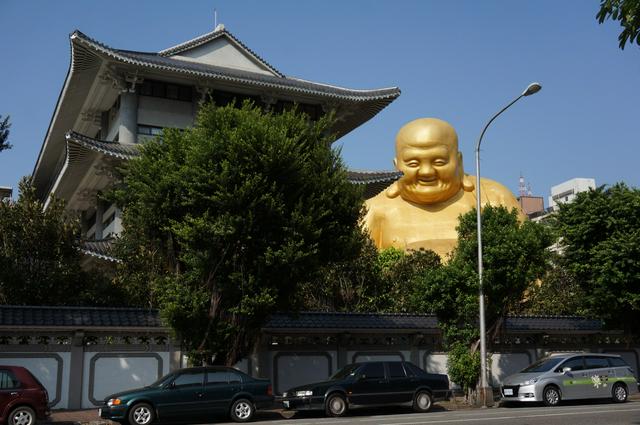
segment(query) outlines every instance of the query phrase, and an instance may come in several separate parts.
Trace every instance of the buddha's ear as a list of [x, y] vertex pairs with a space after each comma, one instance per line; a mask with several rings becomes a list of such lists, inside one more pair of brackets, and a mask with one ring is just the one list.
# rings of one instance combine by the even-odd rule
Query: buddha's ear
[[472, 176], [465, 174], [464, 175], [462, 181], [462, 187], [464, 191], [468, 192], [472, 192], [475, 188], [475, 184], [473, 180], [474, 180]]
[[399, 196], [400, 194], [400, 188], [398, 184], [398, 182], [393, 182], [385, 191], [385, 193], [388, 198], [395, 198]]

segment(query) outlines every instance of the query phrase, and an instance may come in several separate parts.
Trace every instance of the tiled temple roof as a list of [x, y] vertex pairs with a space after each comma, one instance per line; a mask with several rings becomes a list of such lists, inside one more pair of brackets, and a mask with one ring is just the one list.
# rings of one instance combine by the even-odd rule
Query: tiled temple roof
[[364, 195], [365, 199], [370, 199], [379, 193], [403, 175], [398, 171], [363, 171], [349, 170], [347, 176], [348, 179], [351, 183], [365, 186]]
[[76, 327], [80, 328], [91, 327], [102, 327], [111, 328], [116, 327], [131, 328], [160, 328], [164, 327], [157, 310], [149, 309], [129, 308], [91, 307], [59, 306], [15, 306], [1, 305], [0, 310], [0, 327]]
[[121, 262], [121, 260], [116, 258], [111, 255], [111, 251], [113, 239], [102, 239], [104, 240], [92, 241], [87, 241], [83, 242], [81, 248], [80, 247], [81, 252], [87, 255], [98, 258], [103, 260], [115, 262]]
[[[396, 87], [368, 90], [351, 89], [325, 84], [313, 82], [282, 75], [272, 67], [261, 60], [267, 66], [279, 75], [274, 76], [253, 72], [172, 58], [166, 56], [169, 50], [165, 50], [158, 53], [123, 50], [112, 48], [89, 37], [79, 31], [75, 31], [71, 36], [73, 40], [95, 51], [122, 62], [133, 65], [183, 73], [199, 77], [203, 77], [255, 86], [285, 90], [330, 98], [336, 98], [356, 102], [376, 102], [375, 108], [378, 112], [400, 95], [400, 89]], [[202, 36], [214, 38], [218, 36], [214, 32]], [[235, 40], [238, 40], [227, 31], [223, 29], [223, 33], [230, 36]]]
[[[282, 331], [289, 329], [326, 330], [346, 329], [371, 330], [434, 330], [438, 328], [438, 321], [435, 315], [423, 314], [383, 313], [316, 312], [301, 312], [295, 316], [281, 313], [273, 315], [263, 329]], [[505, 321], [505, 328], [506, 332], [531, 331], [601, 331], [603, 327], [601, 320], [572, 316], [509, 316]]]
[[126, 160], [131, 159], [137, 156], [139, 152], [139, 145], [126, 145], [111, 141], [102, 141], [80, 134], [76, 132], [70, 131], [65, 136], [67, 143], [82, 148], [102, 153], [103, 154], [117, 158]]

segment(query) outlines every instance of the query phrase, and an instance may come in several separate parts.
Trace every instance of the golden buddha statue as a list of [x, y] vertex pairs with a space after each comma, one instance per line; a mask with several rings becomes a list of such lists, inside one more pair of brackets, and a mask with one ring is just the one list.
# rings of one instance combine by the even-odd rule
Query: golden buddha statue
[[[366, 201], [367, 212], [363, 224], [379, 249], [394, 247], [404, 250], [429, 249], [434, 251], [444, 259], [456, 247], [458, 218], [476, 207], [475, 178], [464, 173], [462, 155], [458, 150], [458, 137], [453, 127], [445, 121], [433, 118], [422, 118], [410, 122], [401, 128], [396, 137], [396, 155], [394, 162], [396, 169], [403, 173], [402, 177], [376, 196]], [[494, 181], [482, 177], [481, 204], [494, 206], [503, 205], [509, 209], [516, 208], [523, 221], [525, 216], [513, 194], [504, 186]]]

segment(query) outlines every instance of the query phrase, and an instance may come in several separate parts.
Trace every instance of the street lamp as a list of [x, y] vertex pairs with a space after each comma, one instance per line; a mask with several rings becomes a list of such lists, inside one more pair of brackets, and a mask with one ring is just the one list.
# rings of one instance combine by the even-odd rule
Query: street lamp
[[483, 406], [487, 407], [487, 397], [488, 387], [486, 365], [486, 346], [485, 309], [483, 283], [482, 235], [481, 210], [480, 159], [480, 146], [484, 135], [488, 127], [497, 117], [521, 98], [527, 96], [537, 93], [542, 87], [539, 83], [535, 82], [529, 85], [524, 92], [493, 116], [487, 123], [482, 131], [477, 143], [475, 152], [476, 164], [476, 201], [477, 223], [478, 264], [479, 294], [479, 311], [480, 333], [481, 378], [481, 397], [483, 402]]

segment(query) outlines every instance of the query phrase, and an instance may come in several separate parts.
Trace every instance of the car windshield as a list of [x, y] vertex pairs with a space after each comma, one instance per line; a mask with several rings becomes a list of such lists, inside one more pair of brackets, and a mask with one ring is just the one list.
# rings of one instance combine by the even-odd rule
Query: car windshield
[[546, 372], [552, 369], [562, 361], [565, 360], [565, 357], [551, 357], [549, 358], [544, 358], [532, 364], [526, 368], [521, 371], [521, 373], [529, 373], [542, 372]]
[[343, 379], [354, 373], [357, 370], [360, 365], [356, 364], [352, 364], [346, 366], [334, 374], [330, 379], [331, 380], [336, 380]]
[[161, 387], [170, 381], [175, 377], [175, 373], [171, 373], [162, 377], [153, 383], [149, 385], [147, 386], [149, 387]]

